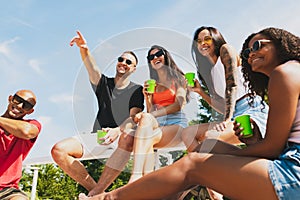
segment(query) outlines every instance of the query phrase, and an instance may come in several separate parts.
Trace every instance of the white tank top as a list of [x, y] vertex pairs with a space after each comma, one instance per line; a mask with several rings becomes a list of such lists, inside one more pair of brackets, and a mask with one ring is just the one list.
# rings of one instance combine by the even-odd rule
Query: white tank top
[[300, 143], [300, 100], [299, 98], [298, 102], [295, 118], [292, 126], [290, 135], [288, 141], [291, 142]]
[[[216, 63], [213, 67], [211, 71], [211, 74], [214, 88], [216, 93], [220, 96], [224, 98], [225, 98], [226, 82], [225, 77], [225, 73], [224, 66], [221, 61], [220, 57], [219, 57]], [[237, 88], [236, 99], [238, 99], [242, 97], [246, 94], [247, 94], [248, 88], [244, 86], [244, 78], [241, 69], [243, 68], [240, 66], [237, 67], [238, 70], [237, 75], [238, 73], [237, 80]]]

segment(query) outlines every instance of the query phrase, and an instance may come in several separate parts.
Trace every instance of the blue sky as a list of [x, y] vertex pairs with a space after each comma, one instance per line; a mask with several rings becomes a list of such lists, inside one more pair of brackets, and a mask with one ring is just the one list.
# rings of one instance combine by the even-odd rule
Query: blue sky
[[[32, 90], [36, 93], [38, 100], [35, 113], [29, 118], [36, 118], [42, 122], [43, 128], [40, 136], [29, 157], [36, 157], [50, 155], [50, 150], [54, 143], [62, 139], [89, 129], [89, 126], [93, 123], [96, 106], [81, 60], [78, 48], [69, 46], [69, 41], [76, 34], [75, 30], [80, 30], [84, 35], [98, 63], [106, 74], [114, 75], [114, 61], [120, 52], [132, 48], [136, 48], [140, 61], [140, 66], [145, 65], [145, 52], [151, 44], [160, 44], [167, 40], [171, 52], [177, 53], [177, 61], [182, 58], [188, 60], [186, 64], [182, 61], [184, 71], [193, 69], [190, 59], [190, 40], [196, 28], [203, 25], [212, 25], [219, 29], [227, 41], [239, 51], [245, 38], [251, 33], [270, 26], [283, 28], [299, 36], [300, 30], [299, 0], [242, 0], [238, 1], [185, 0], [143, 1], [139, 0], [117, 1], [92, 0], [82, 1], [77, 0], [53, 1], [24, 0], [20, 1], [12, 0], [1, 4], [0, 23], [0, 70], [1, 86], [0, 110], [6, 110], [8, 94], [13, 94], [16, 90], [27, 88]], [[81, 111], [75, 103], [81, 101], [87, 103], [85, 99], [92, 100], [85, 112]], [[109, 51], [106, 45], [115, 40], [120, 48], [114, 51]], [[181, 36], [186, 39], [174, 40], [156, 33], [171, 33], [170, 36]], [[135, 78], [138, 83], [149, 76], [140, 71]], [[176, 44], [182, 50], [172, 50], [172, 44]], [[146, 40], [142, 46], [133, 46], [139, 44], [137, 40]], [[85, 120], [84, 125], [77, 125], [83, 119]], [[195, 115], [195, 107], [193, 107], [191, 117]], [[127, 38], [128, 33], [134, 36]], [[144, 29], [149, 34], [144, 34]], [[108, 52], [109, 56], [103, 57]]]

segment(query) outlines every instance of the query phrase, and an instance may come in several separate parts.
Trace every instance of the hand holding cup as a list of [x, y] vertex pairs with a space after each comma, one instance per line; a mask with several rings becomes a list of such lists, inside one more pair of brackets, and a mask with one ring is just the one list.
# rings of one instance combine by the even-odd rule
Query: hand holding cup
[[193, 72], [187, 72], [189, 73], [185, 73], [185, 77], [187, 81], [188, 86], [190, 87], [194, 87], [195, 85], [194, 81], [195, 77], [195, 73]]
[[250, 119], [250, 115], [240, 115], [235, 118], [236, 123], [239, 123], [241, 128], [242, 128], [244, 129], [240, 132], [242, 133], [244, 138], [252, 137], [253, 136], [253, 132]]
[[147, 80], [147, 86], [148, 84], [147, 91], [149, 94], [153, 94], [155, 91], [156, 84], [156, 80], [152, 79], [148, 79], [150, 80]]

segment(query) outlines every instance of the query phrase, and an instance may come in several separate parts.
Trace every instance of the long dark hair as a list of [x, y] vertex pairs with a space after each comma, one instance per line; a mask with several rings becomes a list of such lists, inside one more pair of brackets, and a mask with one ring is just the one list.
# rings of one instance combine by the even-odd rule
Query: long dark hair
[[[278, 60], [282, 64], [290, 60], [295, 60], [300, 62], [300, 38], [293, 34], [285, 30], [271, 27], [272, 28], [267, 28], [260, 31], [261, 32], [251, 34], [245, 41], [243, 45], [241, 53], [247, 48], [249, 47], [249, 42], [255, 35], [259, 34], [264, 36], [268, 39], [272, 41], [275, 47]], [[252, 71], [252, 69], [247, 59], [246, 59], [241, 56], [242, 60], [242, 70], [245, 81], [248, 85], [251, 100], [253, 100], [255, 93], [263, 97], [268, 93], [268, 87], [269, 77], [262, 73]]]
[[[158, 45], [152, 45], [147, 54], [147, 58], [150, 54], [150, 53], [153, 49], [162, 50], [164, 53], [164, 61], [165, 59], [164, 67], [166, 68], [169, 79], [176, 82], [176, 88], [178, 88], [180, 86], [186, 89], [186, 82], [185, 80], [183, 71], [178, 67], [171, 55], [166, 49]], [[150, 62], [151, 61], [147, 59], [150, 76], [151, 79], [156, 79], [154, 80], [158, 81], [158, 75], [156, 70], [154, 69], [153, 68]], [[188, 99], [188, 95], [189, 91], [187, 89], [187, 101]]]
[[202, 26], [196, 30], [193, 37], [193, 41], [192, 45], [191, 50], [192, 57], [194, 62], [197, 67], [198, 71], [198, 76], [202, 83], [203, 84], [207, 87], [207, 84], [203, 75], [201, 75], [200, 71], [200, 67], [207, 66], [213, 66], [213, 65], [208, 58], [202, 55], [199, 51], [197, 45], [197, 41], [199, 33], [204, 30], [208, 30], [212, 38], [214, 46], [214, 53], [218, 58], [220, 55], [220, 49], [222, 45], [226, 44], [226, 42], [223, 36], [222, 35], [216, 28], [208, 26]]
[[[164, 58], [165, 62], [164, 65], [167, 71], [168, 77], [172, 79], [173, 80], [178, 80], [178, 83], [182, 86], [184, 86], [185, 83], [184, 74], [181, 69], [177, 66], [174, 60], [168, 51], [164, 48], [158, 45], [153, 45], [148, 52], [147, 56], [149, 56], [151, 51], [154, 49], [162, 50], [164, 53]], [[149, 60], [148, 61], [148, 65], [150, 74], [150, 78], [155, 80], [158, 81], [158, 75], [156, 70], [154, 70]]]

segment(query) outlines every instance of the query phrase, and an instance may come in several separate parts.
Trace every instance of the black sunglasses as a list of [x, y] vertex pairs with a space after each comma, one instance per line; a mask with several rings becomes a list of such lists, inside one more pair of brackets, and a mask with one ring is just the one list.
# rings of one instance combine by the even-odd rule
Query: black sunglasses
[[156, 57], [158, 58], [159, 57], [163, 55], [164, 55], [164, 51], [162, 49], [160, 50], [154, 54], [148, 55], [147, 58], [150, 62], [151, 61]]
[[22, 103], [22, 109], [27, 110], [29, 110], [33, 108], [35, 106], [29, 102], [26, 100], [25, 100], [21, 97], [16, 94], [13, 96], [12, 102], [16, 104], [18, 104]]
[[258, 40], [254, 42], [251, 48], [249, 48], [245, 49], [242, 53], [243, 58], [247, 59], [249, 58], [249, 54], [252, 52], [254, 52], [260, 50], [262, 47], [262, 43], [265, 42], [270, 42], [272, 41], [268, 40], [262, 39], [264, 40]]
[[131, 60], [123, 58], [124, 57], [118, 57], [118, 62], [123, 62], [125, 59], [125, 63], [128, 65], [131, 65], [133, 62]]

